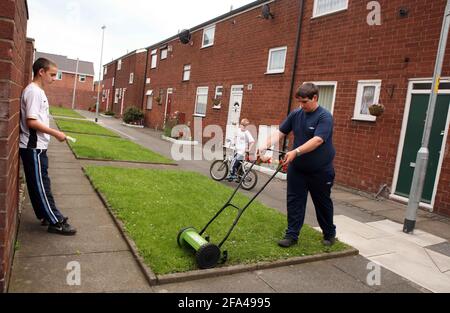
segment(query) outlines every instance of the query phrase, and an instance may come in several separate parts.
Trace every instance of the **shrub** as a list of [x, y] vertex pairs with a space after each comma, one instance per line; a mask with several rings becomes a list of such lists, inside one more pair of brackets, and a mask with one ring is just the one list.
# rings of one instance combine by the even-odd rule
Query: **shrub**
[[102, 114], [109, 116], [114, 116], [115, 114], [115, 112], [109, 110], [107, 111], [106, 111]]
[[123, 116], [123, 121], [128, 124], [137, 123], [141, 123], [144, 118], [144, 114], [139, 108], [135, 107], [129, 107], [125, 112]]

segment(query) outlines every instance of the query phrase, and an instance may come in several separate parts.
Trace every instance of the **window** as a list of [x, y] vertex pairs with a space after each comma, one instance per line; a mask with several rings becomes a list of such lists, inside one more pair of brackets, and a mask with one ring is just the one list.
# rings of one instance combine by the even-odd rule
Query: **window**
[[57, 73], [56, 80], [62, 80], [62, 74], [63, 76], [62, 72], [58, 71]]
[[130, 73], [129, 84], [133, 84], [134, 80], [134, 73]]
[[115, 95], [114, 102], [116, 104], [118, 103], [119, 97], [120, 89], [116, 89], [115, 91]]
[[314, 8], [313, 17], [317, 17], [333, 13], [340, 11], [345, 10], [348, 8], [348, 0], [315, 0], [314, 3]]
[[116, 85], [115, 84], [115, 77], [113, 77], [112, 82], [112, 86]]
[[153, 69], [157, 67], [157, 50], [155, 49], [156, 50], [152, 50], [151, 55], [151, 68]]
[[122, 65], [122, 61], [123, 60], [119, 59], [117, 69], [120, 70], [121, 70]]
[[217, 86], [215, 91], [215, 95], [213, 103], [213, 108], [217, 108], [215, 109], [221, 108], [221, 104], [223, 93], [223, 86]]
[[189, 81], [190, 79], [191, 69], [191, 65], [185, 65], [183, 71], [183, 81]]
[[213, 45], [214, 44], [215, 32], [215, 25], [214, 25], [204, 29], [203, 35], [202, 48], [208, 47]]
[[278, 48], [274, 48], [269, 50], [269, 56], [267, 72], [266, 74], [270, 74], [283, 73], [285, 69], [285, 64], [287, 52], [287, 47], [280, 47]]
[[193, 115], [202, 116], [202, 117], [206, 116], [206, 112], [208, 96], [208, 87], [198, 87], [197, 90], [196, 100], [195, 109], [195, 114]]
[[331, 113], [333, 114], [335, 99], [337, 87], [337, 82], [314, 82], [314, 83], [319, 89], [319, 105], [326, 109]]
[[370, 105], [378, 103], [379, 101], [381, 86], [381, 80], [374, 80], [372, 81], [359, 81], [358, 84], [357, 95], [353, 119], [356, 120], [375, 121], [377, 117], [370, 115], [369, 110]]
[[108, 74], [107, 73], [107, 67], [104, 67], [104, 75]]
[[161, 57], [160, 55], [161, 60], [166, 59], [168, 55], [168, 49], [166, 48], [162, 49], [161, 50]]
[[79, 75], [79, 81], [81, 82], [85, 82], [86, 80], [86, 75]]
[[151, 79], [149, 78], [146, 79], [146, 84], [150, 84], [151, 83]]
[[147, 98], [147, 110], [151, 110], [153, 105], [153, 90], [148, 90], [146, 94]]

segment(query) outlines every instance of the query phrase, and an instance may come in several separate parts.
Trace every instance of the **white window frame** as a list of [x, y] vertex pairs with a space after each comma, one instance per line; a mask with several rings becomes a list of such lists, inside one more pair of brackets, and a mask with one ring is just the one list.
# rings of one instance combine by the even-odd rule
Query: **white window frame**
[[[215, 90], [215, 94], [214, 99], [216, 99], [220, 97], [221, 101], [223, 96], [223, 86], [216, 86]], [[221, 102], [217, 105], [215, 105], [212, 107], [216, 109], [221, 108]], [[222, 89], [222, 91], [220, 92], [217, 90]]]
[[[337, 88], [338, 82], [336, 81], [321, 81], [317, 82], [314, 82], [312, 83], [319, 87], [324, 86], [334, 86], [334, 92], [333, 96], [332, 105], [330, 113], [333, 115], [335, 104], [336, 96], [337, 92]], [[319, 94], [319, 100], [320, 98], [320, 92]]]
[[157, 68], [157, 59], [158, 55], [157, 54], [157, 49], [155, 49], [151, 51], [151, 69], [153, 69]]
[[134, 82], [134, 73], [130, 73], [129, 84], [133, 84]]
[[56, 80], [62, 80], [63, 79], [63, 75], [62, 71], [58, 71], [57, 73]]
[[[214, 45], [215, 37], [215, 31], [216, 25], [212, 25], [205, 28], [204, 28], [203, 32], [202, 41], [202, 47], [200, 48], [206, 48]], [[213, 30], [212, 38], [210, 43], [206, 44], [205, 43], [205, 36], [207, 31], [211, 31], [209, 30]]]
[[[195, 104], [194, 116], [205, 117], [206, 117], [206, 113], [207, 109], [208, 101], [206, 100], [205, 109], [205, 113], [204, 114], [200, 113], [199, 114], [197, 110], [198, 100], [199, 96], [206, 96], [206, 98], [207, 100], [208, 99], [209, 87], [205, 86], [201, 86], [203, 87], [198, 87], [197, 90]], [[201, 93], [199, 92], [204, 91]]]
[[106, 65], [104, 68], [104, 75], [108, 74], [107, 73], [107, 71], [108, 67]]
[[[281, 47], [273, 48], [269, 50], [269, 54], [267, 68], [266, 74], [277, 74], [284, 73], [285, 71], [287, 55], [287, 46], [285, 46]], [[270, 69], [272, 56], [273, 53], [278, 51], [282, 51], [283, 50], [286, 52], [283, 65], [283, 69]]]
[[[187, 64], [183, 66], [183, 75], [182, 80], [183, 82], [188, 81], [190, 80], [191, 72], [191, 68], [192, 70], [191, 64]], [[186, 80], [185, 77], [186, 73], [189, 73], [188, 77]], [[188, 70], [185, 68], [189, 67], [189, 69]]]
[[113, 77], [112, 80], [112, 85], [114, 88], [115, 84], [115, 77]]
[[369, 114], [361, 114], [361, 108], [363, 92], [365, 87], [375, 87], [374, 103], [379, 103], [380, 96], [381, 92], [382, 80], [358, 80], [357, 94], [355, 104], [354, 114], [352, 120], [367, 121], [376, 121], [376, 117]]
[[117, 70], [121, 70], [122, 66], [122, 59], [119, 59], [118, 61]]
[[318, 5], [318, 0], [314, 0], [314, 6], [312, 19], [328, 15], [339, 12], [343, 11], [348, 10], [348, 0], [345, 0], [345, 8], [336, 9], [326, 12], [319, 14], [317, 13]]
[[168, 55], [168, 48], [164, 48], [160, 50], [160, 59], [162, 60], [167, 59]]
[[[146, 94], [147, 98], [146, 106], [147, 110], [152, 110], [153, 108], [153, 90], [148, 90]], [[149, 104], [150, 102], [150, 106]]]
[[87, 75], [81, 74], [79, 74], [79, 82], [83, 83], [87, 81]]

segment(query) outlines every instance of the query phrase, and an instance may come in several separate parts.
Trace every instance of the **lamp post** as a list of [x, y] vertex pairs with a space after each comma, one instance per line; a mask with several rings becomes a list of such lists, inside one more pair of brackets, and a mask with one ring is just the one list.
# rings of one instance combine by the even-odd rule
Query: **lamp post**
[[98, 122], [99, 108], [100, 91], [102, 72], [102, 62], [103, 52], [104, 38], [104, 34], [106, 27], [104, 24], [101, 29], [102, 29], [102, 43], [101, 50], [99, 75], [98, 86], [98, 91], [96, 105], [96, 115], [95, 120], [96, 124]]

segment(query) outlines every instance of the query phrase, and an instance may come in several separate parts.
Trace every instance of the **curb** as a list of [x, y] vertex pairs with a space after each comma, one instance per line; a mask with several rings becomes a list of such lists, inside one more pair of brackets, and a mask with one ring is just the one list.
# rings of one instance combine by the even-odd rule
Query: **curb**
[[134, 128], [142, 129], [145, 127], [141, 125], [136, 125], [124, 123], [122, 123], [122, 125], [127, 127]]
[[95, 187], [92, 181], [86, 172], [84, 167], [81, 168], [91, 185], [107, 209], [134, 256], [136, 261], [146, 277], [151, 286], [190, 281], [234, 274], [259, 270], [275, 268], [287, 266], [307, 263], [332, 259], [350, 256], [355, 256], [359, 254], [359, 250], [352, 248], [344, 251], [325, 253], [309, 256], [297, 257], [281, 260], [266, 262], [261, 262], [249, 265], [234, 265], [221, 268], [216, 268], [204, 270], [195, 270], [187, 272], [162, 275], [156, 275], [145, 263], [143, 259], [140, 255], [134, 242], [126, 233], [123, 223], [117, 218], [108, 202], [101, 192]]
[[126, 233], [124, 225], [115, 215], [111, 207], [106, 199], [103, 195], [94, 185], [92, 181], [86, 172], [84, 167], [82, 167], [83, 173], [90, 183], [92, 187], [106, 208], [108, 212], [112, 218], [115, 224], [131, 251], [135, 259], [145, 276], [150, 285], [153, 286], [157, 284], [158, 280], [157, 276], [153, 273], [151, 269], [145, 265], [144, 261], [139, 254], [136, 246], [133, 240], [130, 239]]
[[174, 143], [179, 145], [183, 145], [194, 146], [198, 145], [198, 143], [197, 141], [179, 140], [162, 135], [161, 134], [161, 139], [165, 141]]

